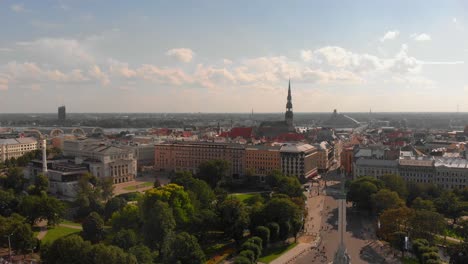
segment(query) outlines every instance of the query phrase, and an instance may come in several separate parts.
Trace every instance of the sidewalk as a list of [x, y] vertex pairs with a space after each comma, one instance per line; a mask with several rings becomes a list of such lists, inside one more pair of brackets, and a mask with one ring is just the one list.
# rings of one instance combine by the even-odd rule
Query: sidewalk
[[320, 240], [320, 232], [321, 228], [324, 209], [324, 201], [325, 196], [321, 195], [317, 196], [315, 192], [315, 196], [311, 196], [307, 195], [307, 204], [306, 208], [308, 212], [307, 218], [304, 224], [304, 231], [302, 235], [298, 238], [298, 244], [293, 248], [288, 251], [271, 262], [269, 264], [290, 264], [295, 263], [296, 259], [316, 247]]

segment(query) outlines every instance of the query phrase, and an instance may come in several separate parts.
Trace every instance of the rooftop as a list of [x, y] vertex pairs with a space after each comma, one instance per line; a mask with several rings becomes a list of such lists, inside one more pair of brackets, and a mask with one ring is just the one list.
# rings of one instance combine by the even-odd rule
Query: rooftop
[[28, 144], [37, 143], [37, 141], [35, 138], [31, 137], [23, 137], [25, 138], [7, 139], [0, 139], [0, 145], [9, 145], [24, 144]]

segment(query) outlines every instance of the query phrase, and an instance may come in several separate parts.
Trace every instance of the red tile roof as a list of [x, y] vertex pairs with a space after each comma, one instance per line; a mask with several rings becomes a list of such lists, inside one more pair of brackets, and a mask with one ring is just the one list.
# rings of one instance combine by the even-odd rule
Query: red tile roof
[[253, 128], [251, 127], [236, 127], [232, 128], [229, 134], [230, 137], [233, 138], [241, 137], [247, 139], [247, 138], [251, 138], [253, 135]]

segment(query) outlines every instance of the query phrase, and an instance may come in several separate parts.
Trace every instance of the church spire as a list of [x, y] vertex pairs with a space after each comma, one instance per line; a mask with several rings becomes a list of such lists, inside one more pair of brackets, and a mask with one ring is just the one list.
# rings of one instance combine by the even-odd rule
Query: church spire
[[289, 79], [288, 88], [288, 92], [286, 108], [285, 116], [285, 120], [288, 126], [289, 130], [289, 131], [293, 132], [294, 131], [293, 120], [292, 102], [291, 89], [290, 81]]
[[291, 111], [292, 109], [292, 103], [291, 88], [290, 81], [289, 79], [288, 88], [287, 104], [286, 107], [288, 111]]

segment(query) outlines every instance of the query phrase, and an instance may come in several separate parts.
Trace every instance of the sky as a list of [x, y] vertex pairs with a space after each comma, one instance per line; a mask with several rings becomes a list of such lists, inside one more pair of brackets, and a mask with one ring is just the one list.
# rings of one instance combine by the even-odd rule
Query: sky
[[0, 113], [55, 113], [59, 105], [66, 105], [68, 112], [266, 112], [281, 112], [285, 110], [288, 82], [290, 78], [295, 112], [332, 112], [334, 108], [341, 112], [439, 112], [468, 111], [468, 1], [406, 0], [384, 1], [242, 0], [181, 1], [59, 0], [24, 1], [0, 0]]

